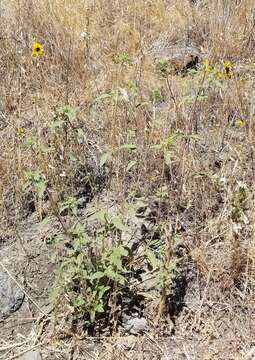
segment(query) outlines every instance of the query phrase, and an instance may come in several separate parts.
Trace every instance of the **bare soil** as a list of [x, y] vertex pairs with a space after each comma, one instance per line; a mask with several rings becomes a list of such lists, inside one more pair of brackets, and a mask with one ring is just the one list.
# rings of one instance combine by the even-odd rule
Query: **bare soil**
[[90, 338], [69, 333], [59, 336], [54, 327], [54, 312], [48, 296], [49, 291], [53, 283], [54, 273], [54, 263], [52, 256], [54, 249], [50, 241], [52, 234], [57, 231], [57, 225], [53, 222], [38, 222], [34, 214], [22, 222], [17, 231], [18, 236], [9, 237], [6, 241], [2, 241], [0, 247], [0, 258], [4, 268], [8, 270], [8, 275], [14, 277], [25, 294], [24, 302], [21, 307], [1, 322], [0, 332], [1, 340], [0, 354], [2, 359], [13, 359], [17, 355], [34, 347], [39, 349], [43, 360], [66, 359], [159, 359], [163, 360], [168, 359], [178, 360], [185, 359], [219, 359], [254, 359], [255, 339], [255, 303], [254, 294], [244, 288], [239, 289], [233, 286], [223, 290], [217, 283], [210, 271], [203, 279], [191, 262], [184, 265], [189, 267], [184, 284], [179, 283], [179, 292], [172, 297], [169, 307], [170, 317], [169, 322], [155, 323], [150, 319], [149, 329], [142, 335], [118, 334], [111, 337]]

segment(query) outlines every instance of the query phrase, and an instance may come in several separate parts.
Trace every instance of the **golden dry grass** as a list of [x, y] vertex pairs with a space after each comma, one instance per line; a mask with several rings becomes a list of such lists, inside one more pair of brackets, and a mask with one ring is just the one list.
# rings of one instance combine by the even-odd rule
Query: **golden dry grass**
[[[115, 151], [110, 169], [108, 188], [120, 203], [131, 193], [155, 194], [163, 186], [169, 197], [169, 219], [172, 213], [179, 214], [185, 209], [190, 213], [192, 226], [186, 235], [190, 242], [191, 256], [202, 276], [210, 275], [210, 284], [220, 283], [220, 288], [228, 290], [236, 285], [248, 297], [253, 295], [255, 276], [255, 237], [254, 189], [255, 81], [255, 5], [253, 0], [225, 1], [129, 0], [7, 0], [2, 0], [0, 18], [0, 120], [0, 177], [0, 207], [2, 236], [12, 232], [12, 225], [22, 217], [24, 194], [25, 172], [40, 167], [51, 184], [56, 201], [66, 194], [75, 193], [73, 186], [76, 170], [90, 161], [98, 166], [102, 152], [118, 149], [121, 145], [132, 142], [138, 147], [132, 155], [122, 151]], [[233, 64], [233, 77], [221, 80], [220, 85], [205, 78], [201, 69], [194, 74], [182, 75], [172, 72], [167, 77], [163, 76], [153, 58], [153, 53], [159, 48], [174, 44], [187, 44], [195, 46], [213, 65], [229, 59]], [[85, 140], [79, 145], [70, 133], [68, 150], [79, 154], [76, 163], [61, 161], [53, 155], [46, 158], [39, 152], [32, 152], [25, 144], [25, 138], [33, 134], [42, 146], [54, 140], [48, 129], [56, 108], [67, 104], [79, 108], [74, 126], [85, 131]], [[171, 149], [171, 160], [165, 163], [163, 151], [156, 151], [152, 146], [166, 140], [170, 134], [176, 136]], [[36, 59], [31, 56], [33, 42], [42, 43], [45, 55]], [[244, 186], [247, 196], [245, 206], [236, 200]], [[117, 90], [120, 99], [99, 97]], [[137, 161], [131, 173], [126, 168], [131, 159]], [[245, 120], [245, 127], [239, 128], [235, 123], [240, 118]], [[80, 35], [84, 31], [89, 33], [89, 41], [85, 41]], [[155, 99], [155, 91], [160, 91], [161, 100]], [[121, 62], [126, 53], [131, 61]], [[239, 218], [235, 217], [234, 210], [239, 207]], [[25, 135], [17, 133], [19, 128], [24, 129]], [[65, 172], [64, 181], [58, 174]], [[204, 94], [203, 101], [196, 99]]]

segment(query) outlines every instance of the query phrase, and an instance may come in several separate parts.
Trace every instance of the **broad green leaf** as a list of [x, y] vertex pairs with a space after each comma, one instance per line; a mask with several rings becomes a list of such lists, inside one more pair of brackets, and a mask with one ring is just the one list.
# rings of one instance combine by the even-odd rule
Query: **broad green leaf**
[[98, 280], [104, 277], [105, 276], [104, 272], [100, 271], [96, 272], [91, 275], [90, 274], [90, 279], [91, 281], [96, 280]]
[[157, 258], [154, 252], [153, 251], [148, 249], [146, 252], [146, 255], [149, 262], [153, 268], [154, 269], [158, 268], [158, 267], [160, 263], [160, 262]]
[[118, 270], [120, 270], [124, 271], [124, 269], [122, 265], [122, 257], [124, 257], [128, 256], [128, 251], [121, 245], [112, 249], [112, 251], [110, 255], [109, 259], [112, 265], [116, 266]]
[[103, 313], [104, 312], [104, 308], [102, 303], [98, 303], [95, 307], [94, 310], [98, 313]]
[[87, 219], [90, 221], [97, 220], [103, 223], [105, 223], [107, 219], [108, 215], [107, 217], [107, 211], [103, 209], [101, 210], [100, 210], [96, 212], [91, 215], [89, 215]]
[[80, 307], [84, 305], [85, 303], [85, 301], [81, 295], [80, 295], [74, 299], [73, 304], [75, 307]]
[[112, 218], [111, 221], [115, 228], [121, 231], [128, 231], [129, 228], [124, 224], [121, 218], [122, 217], [116, 216]]
[[115, 279], [116, 274], [111, 267], [109, 267], [104, 271], [106, 272], [104, 272], [107, 277], [113, 280]]

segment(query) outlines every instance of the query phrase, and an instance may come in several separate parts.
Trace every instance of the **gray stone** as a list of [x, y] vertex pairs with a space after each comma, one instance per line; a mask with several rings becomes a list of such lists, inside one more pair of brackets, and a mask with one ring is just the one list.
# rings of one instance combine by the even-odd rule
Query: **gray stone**
[[18, 310], [22, 304], [22, 303], [24, 299], [24, 294], [14, 281], [10, 278], [6, 272], [0, 271], [0, 321], [3, 320], [8, 317], [12, 313]]
[[124, 326], [127, 331], [131, 334], [136, 335], [145, 332], [148, 328], [148, 323], [146, 319], [142, 317], [143, 318], [135, 317], [130, 317], [126, 322]]
[[31, 351], [30, 351], [26, 353], [17, 359], [20, 360], [42, 360], [40, 353], [38, 350], [33, 350]]

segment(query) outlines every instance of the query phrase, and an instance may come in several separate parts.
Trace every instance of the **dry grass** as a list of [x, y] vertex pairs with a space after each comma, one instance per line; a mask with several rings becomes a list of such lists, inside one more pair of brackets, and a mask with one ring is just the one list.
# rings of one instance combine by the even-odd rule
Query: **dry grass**
[[[0, 5], [0, 74], [1, 78], [0, 89], [0, 160], [0, 192], [1, 236], [14, 233], [15, 225], [23, 216], [26, 197], [23, 190], [26, 170], [41, 168], [50, 183], [54, 204], [67, 195], [76, 195], [75, 178], [79, 170], [85, 166], [98, 168], [101, 154], [107, 151], [113, 151], [130, 142], [137, 145], [135, 152], [115, 151], [108, 170], [107, 187], [120, 205], [131, 194], [155, 194], [160, 188], [167, 192], [169, 203], [167, 215], [178, 234], [182, 214], [186, 212], [189, 223], [188, 230], [181, 235], [189, 242], [190, 254], [200, 276], [207, 280], [206, 286], [219, 289], [224, 294], [239, 292], [242, 300], [249, 307], [254, 294], [255, 270], [254, 154], [255, 118], [254, 98], [255, 72], [255, 7], [254, 0], [225, 1], [129, 0], [54, 0], [1, 0]], [[183, 75], [172, 72], [164, 77], [154, 60], [154, 53], [173, 44], [194, 46], [214, 64], [229, 60], [234, 64], [232, 78], [211, 83], [200, 68], [196, 73]], [[37, 138], [37, 147], [54, 143], [60, 154], [64, 133], [55, 138], [49, 130], [54, 111], [66, 104], [79, 108], [73, 126], [82, 130], [85, 135], [82, 142], [78, 143], [71, 129], [65, 144], [69, 153], [76, 153], [77, 159], [72, 162], [54, 155], [44, 155], [25, 146], [25, 139], [31, 135]], [[165, 161], [162, 149], [156, 151], [152, 146], [164, 142], [171, 134], [175, 136], [171, 150], [171, 160]], [[44, 56], [35, 59], [31, 55], [32, 45], [36, 40], [44, 46]], [[119, 97], [99, 98], [103, 95], [117, 90]], [[35, 205], [42, 217], [44, 205], [36, 200]], [[244, 119], [246, 125], [241, 128], [236, 125], [237, 119]], [[137, 161], [131, 171], [126, 170], [132, 160]], [[90, 34], [86, 42], [80, 34], [85, 31]], [[19, 134], [18, 128], [24, 129], [25, 134]], [[240, 199], [245, 191], [245, 200]], [[198, 98], [204, 94], [203, 102]]]

